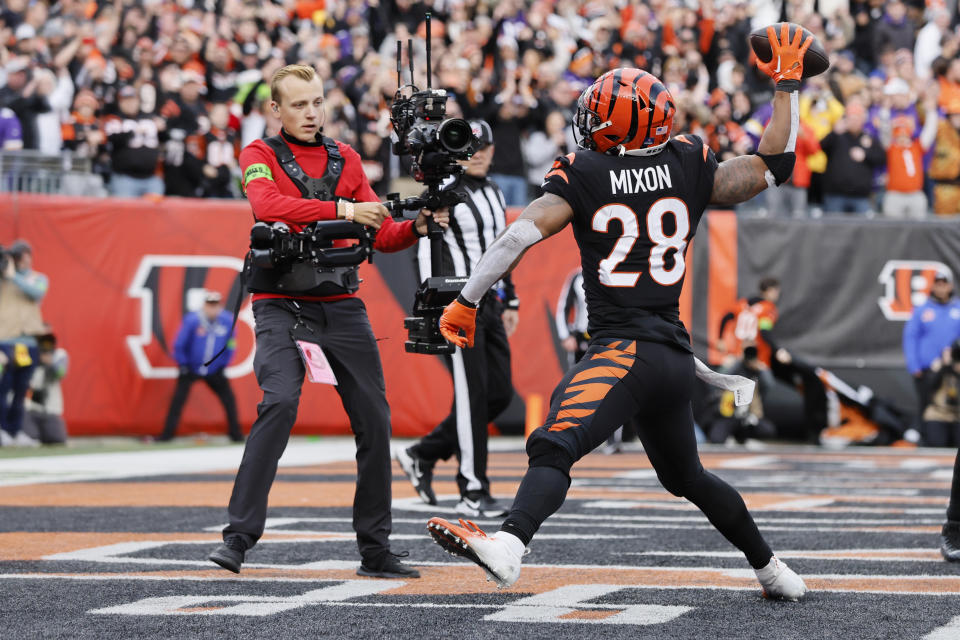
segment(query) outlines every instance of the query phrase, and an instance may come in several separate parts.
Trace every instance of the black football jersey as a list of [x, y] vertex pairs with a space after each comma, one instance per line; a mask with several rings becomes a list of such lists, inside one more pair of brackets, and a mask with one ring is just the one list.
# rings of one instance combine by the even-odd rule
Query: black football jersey
[[609, 155], [583, 149], [559, 158], [545, 178], [543, 189], [566, 200], [574, 210], [573, 229], [580, 250], [591, 337], [633, 338], [678, 344], [689, 351], [689, 337], [679, 320], [679, 298], [687, 268], [686, 250], [710, 198], [718, 162], [713, 153], [698, 136], [686, 134], [672, 138], [661, 152], [653, 156]]

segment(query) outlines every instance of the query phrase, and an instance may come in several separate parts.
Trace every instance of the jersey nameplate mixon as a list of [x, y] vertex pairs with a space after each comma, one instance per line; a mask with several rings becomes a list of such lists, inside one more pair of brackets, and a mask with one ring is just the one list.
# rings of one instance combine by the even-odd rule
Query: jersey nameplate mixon
[[667, 164], [663, 164], [636, 170], [631, 168], [609, 171], [611, 187], [611, 192], [614, 196], [619, 193], [626, 194], [644, 193], [657, 190], [672, 188], [672, 180]]

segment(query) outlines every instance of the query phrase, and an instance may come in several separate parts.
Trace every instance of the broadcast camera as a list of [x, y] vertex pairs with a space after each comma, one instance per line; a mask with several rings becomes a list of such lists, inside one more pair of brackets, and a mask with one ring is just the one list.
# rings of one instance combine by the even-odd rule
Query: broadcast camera
[[402, 88], [398, 88], [391, 110], [391, 120], [398, 138], [393, 145], [393, 151], [397, 156], [410, 155], [412, 160], [411, 177], [428, 187], [426, 198], [429, 204], [440, 204], [436, 208], [449, 205], [444, 203], [444, 194], [439, 189], [439, 185], [451, 175], [459, 175], [463, 169], [456, 161], [469, 159], [480, 146], [466, 120], [458, 118], [445, 119], [447, 94], [444, 90], [428, 89], [421, 91], [411, 85], [413, 92], [409, 97], [402, 96]]
[[[411, 177], [428, 188], [421, 197], [400, 199], [398, 194], [389, 194], [387, 206], [395, 217], [401, 216], [403, 210], [437, 209], [456, 206], [463, 198], [452, 190], [441, 190], [440, 185], [451, 176], [458, 176], [464, 171], [458, 161], [469, 159], [481, 145], [466, 119], [446, 118], [446, 91], [430, 87], [430, 13], [426, 17], [426, 43], [427, 89], [421, 90], [413, 84], [413, 61], [412, 42], [408, 41], [411, 84], [402, 85], [401, 43], [397, 41], [397, 62], [398, 86], [391, 108], [391, 119], [396, 137], [392, 148], [394, 155], [411, 157]], [[467, 278], [441, 276], [443, 229], [430, 218], [428, 222], [428, 235], [431, 245], [431, 276], [422, 283], [416, 294], [412, 317], [406, 318], [404, 324], [409, 337], [404, 346], [407, 352], [432, 354], [453, 353], [454, 349], [439, 332], [438, 322], [445, 306], [456, 299]]]
[[433, 210], [458, 203], [460, 199], [453, 194], [442, 192], [439, 187], [448, 177], [461, 174], [464, 168], [456, 161], [469, 159], [480, 146], [480, 142], [473, 133], [468, 122], [460, 118], [446, 118], [446, 106], [447, 94], [445, 90], [431, 88], [431, 16], [429, 12], [425, 16], [426, 30], [426, 68], [427, 88], [421, 91], [414, 83], [412, 40], [408, 40], [408, 53], [410, 84], [402, 83], [402, 44], [397, 40], [397, 63], [398, 85], [391, 107], [391, 121], [396, 136], [392, 148], [393, 153], [399, 156], [410, 156], [412, 161], [410, 173], [415, 180], [427, 186], [427, 192], [424, 196], [400, 201], [398, 197], [388, 198], [392, 201], [388, 206], [396, 215], [397, 210], [427, 208]]
[[[251, 291], [271, 291], [275, 289], [293, 294], [334, 295], [356, 291], [359, 286], [358, 265], [365, 261], [372, 261], [374, 232], [367, 227], [343, 220], [310, 224], [299, 232], [294, 232], [283, 222], [258, 222], [251, 228], [249, 261], [245, 269]], [[334, 240], [351, 239], [358, 242], [347, 246], [334, 247]]]
[[[322, 224], [312, 223], [299, 232], [292, 232], [287, 225], [281, 222], [272, 223], [256, 222], [251, 230], [251, 261], [258, 267], [289, 272], [296, 261], [312, 262], [317, 265], [332, 266], [351, 266], [372, 259], [373, 232], [367, 227], [359, 226], [347, 221], [327, 221]], [[333, 248], [333, 241], [337, 239], [358, 239], [358, 243], [351, 246]]]

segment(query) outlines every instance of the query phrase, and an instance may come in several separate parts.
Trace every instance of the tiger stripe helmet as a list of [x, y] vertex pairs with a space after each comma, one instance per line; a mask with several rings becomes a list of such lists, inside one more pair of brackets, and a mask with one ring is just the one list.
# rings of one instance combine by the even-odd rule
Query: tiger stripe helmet
[[646, 150], [643, 155], [657, 153], [669, 139], [676, 109], [672, 95], [659, 79], [651, 74], [637, 68], [618, 68], [602, 75], [580, 95], [574, 120], [574, 129], [578, 144], [583, 148], [605, 153]]

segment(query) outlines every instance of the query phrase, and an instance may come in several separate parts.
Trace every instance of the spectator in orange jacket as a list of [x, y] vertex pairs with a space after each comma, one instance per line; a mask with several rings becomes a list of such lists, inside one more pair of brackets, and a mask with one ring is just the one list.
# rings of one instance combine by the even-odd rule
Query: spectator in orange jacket
[[882, 109], [880, 114], [879, 136], [887, 153], [887, 169], [888, 177], [887, 188], [883, 199], [882, 212], [885, 217], [923, 219], [928, 211], [927, 197], [923, 190], [924, 177], [923, 156], [935, 142], [938, 127], [937, 96], [935, 91], [928, 90], [924, 97], [925, 119], [923, 129], [918, 132], [914, 116], [903, 114], [891, 118], [890, 109]]
[[940, 215], [944, 214], [948, 215], [960, 212], [960, 97], [946, 104], [946, 118], [940, 121], [936, 138], [934, 156], [929, 169], [929, 175], [934, 181], [934, 200], [933, 207], [934, 213]]

